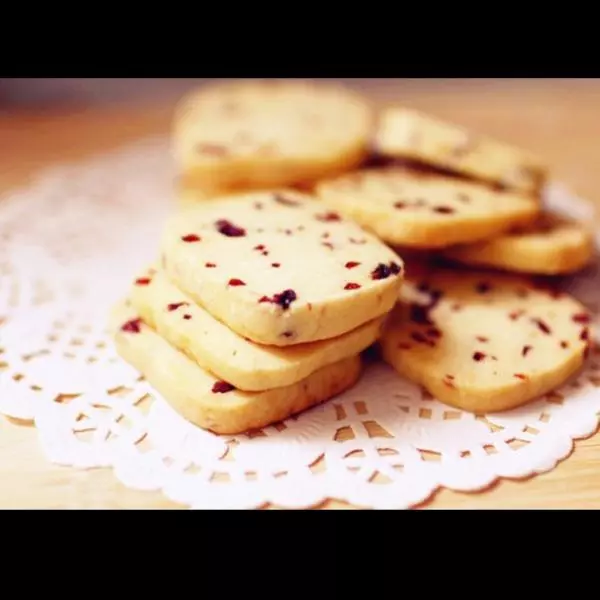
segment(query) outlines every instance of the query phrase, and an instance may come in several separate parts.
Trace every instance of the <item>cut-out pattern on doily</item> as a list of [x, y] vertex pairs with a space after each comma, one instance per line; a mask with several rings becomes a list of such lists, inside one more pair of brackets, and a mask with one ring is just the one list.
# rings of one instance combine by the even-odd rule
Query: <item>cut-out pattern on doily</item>
[[[573, 382], [519, 410], [480, 417], [443, 405], [381, 363], [369, 362], [359, 385], [337, 398], [283, 423], [249, 435], [218, 436], [192, 426], [173, 411], [139, 374], [117, 357], [105, 327], [109, 308], [127, 289], [133, 275], [155, 258], [158, 235], [171, 206], [173, 179], [166, 140], [154, 138], [96, 159], [44, 172], [31, 186], [0, 200], [0, 413], [35, 421], [42, 447], [50, 461], [79, 468], [108, 466], [127, 487], [161, 491], [175, 501], [196, 508], [252, 508], [271, 503], [286, 507], [309, 507], [332, 497], [373, 508], [404, 508], [424, 502], [439, 486], [460, 490], [480, 490], [500, 477], [522, 477], [550, 470], [571, 451], [572, 441], [596, 430], [600, 405], [600, 353], [593, 351], [584, 370]], [[599, 314], [600, 261], [577, 277], [564, 279], [564, 286]], [[587, 206], [558, 185], [548, 190], [548, 202], [556, 209], [588, 218]]]

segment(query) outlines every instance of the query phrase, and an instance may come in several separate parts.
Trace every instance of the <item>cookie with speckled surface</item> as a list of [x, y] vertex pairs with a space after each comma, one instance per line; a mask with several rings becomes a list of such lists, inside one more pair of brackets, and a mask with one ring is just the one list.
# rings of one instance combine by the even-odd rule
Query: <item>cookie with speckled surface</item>
[[377, 152], [384, 156], [395, 158], [416, 160], [435, 167], [455, 172], [468, 177], [503, 186], [529, 194], [537, 194], [541, 189], [547, 177], [547, 168], [540, 159], [531, 153], [503, 142], [479, 135], [466, 129], [416, 111], [400, 107], [391, 107], [381, 114], [375, 138], [375, 147]]
[[329, 84], [294, 81], [240, 81], [206, 86], [183, 99], [176, 112], [173, 135], [175, 157], [183, 180], [188, 185], [196, 185], [224, 191], [235, 189], [243, 190], [287, 186], [304, 181], [309, 181], [353, 168], [363, 160], [368, 152], [373, 121], [370, 107], [360, 96], [349, 90]]
[[285, 346], [337, 337], [390, 311], [397, 299], [403, 276], [403, 263], [400, 257], [376, 238], [306, 194], [290, 191], [250, 193], [222, 199], [174, 215], [167, 224], [161, 243], [162, 267], [172, 283], [236, 333], [261, 344]]
[[463, 264], [489, 267], [509, 271], [545, 275], [559, 275], [577, 272], [589, 264], [594, 255], [594, 239], [592, 231], [582, 223], [562, 218], [552, 214], [545, 214], [530, 226], [521, 228], [487, 241], [452, 248], [444, 252], [444, 256]]
[[122, 304], [114, 310], [111, 316], [111, 329], [114, 333], [116, 349], [122, 358], [143, 374], [146, 379], [178, 413], [194, 424], [220, 434], [236, 434], [270, 425], [325, 401], [350, 388], [357, 382], [361, 373], [361, 360], [359, 356], [350, 357], [321, 368], [299, 382], [287, 386], [259, 392], [244, 392], [204, 370], [184, 354], [174, 348], [145, 323], [134, 310]]
[[424, 269], [419, 273], [411, 275], [403, 287], [401, 301], [392, 313], [381, 340], [382, 355], [387, 362], [403, 375], [424, 387], [439, 400], [462, 409], [479, 413], [505, 410], [521, 405], [542, 395], [561, 385], [581, 368], [591, 342], [590, 317], [582, 305], [571, 297], [538, 287], [525, 277], [479, 272]]
[[281, 348], [256, 344], [237, 334], [215, 318], [172, 284], [160, 270], [152, 270], [137, 278], [132, 287], [129, 298], [133, 308], [145, 322], [174, 347], [183, 352], [204, 369], [227, 381], [240, 390], [257, 391], [290, 385], [299, 381], [325, 366], [356, 355], [374, 343], [380, 335], [384, 317], [374, 319], [345, 334], [331, 339]]
[[429, 249], [447, 247], [456, 244], [477, 241], [501, 234], [512, 227], [530, 223], [538, 214], [540, 209], [538, 201], [525, 195], [512, 192], [500, 192], [480, 184], [403, 167], [394, 166], [362, 170], [325, 181], [317, 185], [316, 193], [327, 206], [342, 213], [373, 232], [384, 241], [392, 245]]

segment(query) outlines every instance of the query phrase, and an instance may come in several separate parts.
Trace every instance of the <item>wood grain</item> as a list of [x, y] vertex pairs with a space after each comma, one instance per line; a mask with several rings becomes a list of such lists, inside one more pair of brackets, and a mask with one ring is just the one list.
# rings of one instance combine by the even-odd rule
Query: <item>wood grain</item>
[[[399, 84], [393, 80], [379, 81], [365, 87], [380, 102], [398, 101], [527, 148], [543, 156], [553, 167], [555, 177], [564, 181], [579, 194], [600, 205], [600, 176], [596, 155], [600, 138], [600, 81], [555, 80], [463, 81], [423, 81]], [[142, 136], [168, 132], [173, 106], [140, 106], [87, 110], [74, 113], [50, 112], [14, 112], [0, 115], [0, 194], [25, 183], [36, 170], [53, 164], [86, 157]], [[34, 427], [0, 418], [0, 508], [178, 508], [159, 493], [134, 491], [124, 488], [106, 469], [78, 470], [50, 465], [41, 454]], [[483, 492], [465, 494], [441, 489], [423, 506], [430, 508], [600, 508], [600, 435], [576, 443], [574, 454], [550, 473], [523, 481], [501, 481]], [[353, 508], [344, 503], [330, 500], [320, 508]]]

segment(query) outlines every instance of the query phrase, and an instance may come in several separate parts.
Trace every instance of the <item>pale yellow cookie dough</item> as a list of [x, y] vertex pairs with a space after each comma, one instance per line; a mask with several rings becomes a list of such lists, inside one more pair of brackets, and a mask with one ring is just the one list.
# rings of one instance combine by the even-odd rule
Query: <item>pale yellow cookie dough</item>
[[297, 191], [256, 193], [220, 199], [174, 215], [165, 228], [161, 246], [163, 270], [175, 285], [233, 331], [258, 343], [279, 346], [286, 346], [337, 337], [389, 312], [395, 303], [402, 283], [402, 259], [376, 238], [311, 197]]
[[352, 91], [331, 84], [297, 81], [265, 81], [255, 80], [212, 84], [195, 91], [182, 100], [176, 112], [173, 135], [175, 156], [182, 178], [189, 184], [224, 190], [247, 189], [286, 186], [348, 170], [359, 164], [367, 155], [373, 123], [371, 109], [361, 97]]
[[590, 263], [594, 255], [594, 239], [592, 231], [584, 224], [560, 218], [555, 215], [545, 214], [531, 226], [518, 229], [487, 241], [452, 248], [444, 252], [445, 256], [462, 264], [485, 266], [510, 271], [544, 275], [558, 275], [572, 273], [580, 270]]
[[302, 380], [320, 368], [358, 354], [376, 341], [379, 336], [384, 317], [380, 317], [336, 338], [283, 348], [256, 344], [235, 333], [180, 291], [159, 270], [144, 275], [136, 279], [130, 294], [131, 305], [144, 321], [169, 343], [193, 359], [199, 366], [245, 391], [257, 391], [290, 385]]
[[547, 168], [538, 157], [529, 152], [500, 141], [476, 134], [462, 127], [454, 125], [416, 111], [401, 107], [392, 107], [382, 112], [375, 137], [375, 149], [383, 155], [394, 158], [413, 159], [432, 166], [453, 171], [475, 179], [502, 185], [530, 194], [538, 194], [546, 179]]
[[257, 392], [244, 392], [236, 389], [201, 368], [190, 359], [170, 345], [152, 329], [143, 323], [135, 311], [123, 305], [116, 308], [111, 317], [111, 327], [114, 332], [116, 347], [120, 355], [144, 376], [172, 407], [186, 419], [202, 428], [221, 434], [236, 434], [270, 425], [327, 400], [352, 387], [360, 377], [361, 361], [359, 356], [350, 357], [324, 367], [300, 381], [289, 386]]
[[385, 360], [404, 376], [423, 386], [440, 401], [476, 413], [500, 411], [516, 407], [541, 396], [562, 384], [582, 366], [591, 339], [590, 318], [583, 306], [571, 297], [536, 288], [525, 277], [479, 272], [438, 270], [412, 275], [402, 291], [402, 302], [398, 304], [381, 339], [382, 354]]
[[538, 200], [513, 192], [500, 192], [483, 185], [455, 178], [422, 172], [403, 167], [384, 167], [364, 170], [322, 182], [317, 185], [316, 192], [323, 202], [333, 209], [337, 210], [373, 232], [384, 241], [393, 245], [417, 248], [442, 248], [456, 244], [482, 240], [501, 234], [509, 228], [531, 222], [540, 211]]

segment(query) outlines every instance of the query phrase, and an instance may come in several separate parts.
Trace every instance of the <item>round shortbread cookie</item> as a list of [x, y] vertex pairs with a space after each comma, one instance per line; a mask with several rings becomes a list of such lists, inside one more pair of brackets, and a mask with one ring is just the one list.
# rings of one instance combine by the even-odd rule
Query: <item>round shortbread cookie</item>
[[165, 228], [161, 245], [163, 270], [174, 284], [215, 317], [240, 335], [262, 344], [285, 346], [337, 337], [390, 311], [395, 304], [402, 281], [403, 262], [399, 256], [375, 237], [331, 210], [315, 199], [299, 192], [282, 191], [247, 194], [212, 201], [174, 215]]
[[531, 222], [539, 212], [539, 204], [535, 199], [518, 193], [494, 190], [479, 184], [404, 167], [393, 166], [383, 168], [365, 169], [317, 184], [316, 193], [329, 207], [339, 211], [372, 231], [385, 242], [394, 245], [418, 248], [442, 248], [456, 244], [482, 240], [502, 233], [512, 227]]
[[202, 368], [229, 382], [242, 391], [260, 391], [290, 385], [304, 379], [314, 372], [325, 366], [358, 354], [375, 342], [380, 335], [384, 317], [372, 320], [347, 333], [332, 339], [281, 348], [256, 344], [237, 334], [215, 318], [172, 284], [161, 271], [152, 269], [135, 280], [129, 297], [132, 307], [142, 319], [170, 344], [191, 358]]
[[538, 157], [527, 151], [493, 139], [473, 133], [464, 128], [418, 112], [401, 107], [390, 107], [381, 114], [376, 133], [374, 146], [377, 153], [391, 158], [410, 159], [420, 161], [431, 166], [459, 173], [468, 177], [507, 187], [530, 194], [536, 194], [541, 190], [546, 178], [547, 168]]
[[556, 275], [572, 273], [580, 270], [590, 263], [594, 255], [594, 239], [592, 231], [582, 223], [564, 219], [552, 214], [544, 214], [532, 225], [520, 228], [490, 240], [449, 249], [442, 254], [448, 258], [464, 264], [484, 266], [510, 271], [544, 275]]
[[259, 392], [244, 392], [210, 374], [169, 344], [152, 329], [129, 307], [123, 305], [117, 307], [111, 316], [111, 328], [114, 332], [116, 349], [123, 359], [137, 369], [177, 412], [194, 424], [220, 434], [238, 434], [270, 425], [327, 400], [348, 389], [356, 383], [361, 373], [361, 360], [359, 356], [350, 357], [324, 367], [298, 382], [288, 386]]
[[273, 82], [256, 80], [213, 84], [190, 95], [182, 101], [176, 113], [173, 136], [175, 154], [184, 182], [220, 190], [224, 193], [233, 189], [256, 189], [287, 186], [304, 181], [309, 181], [354, 168], [367, 156], [372, 124], [371, 109], [363, 99], [352, 91], [332, 85], [298, 81]]
[[562, 384], [582, 366], [591, 341], [590, 316], [582, 305], [571, 297], [537, 287], [528, 278], [500, 274], [439, 269], [412, 275], [403, 287], [400, 304], [394, 309], [381, 340], [383, 358], [401, 374], [423, 386], [440, 401], [476, 413], [500, 411], [518, 406], [549, 392]]

